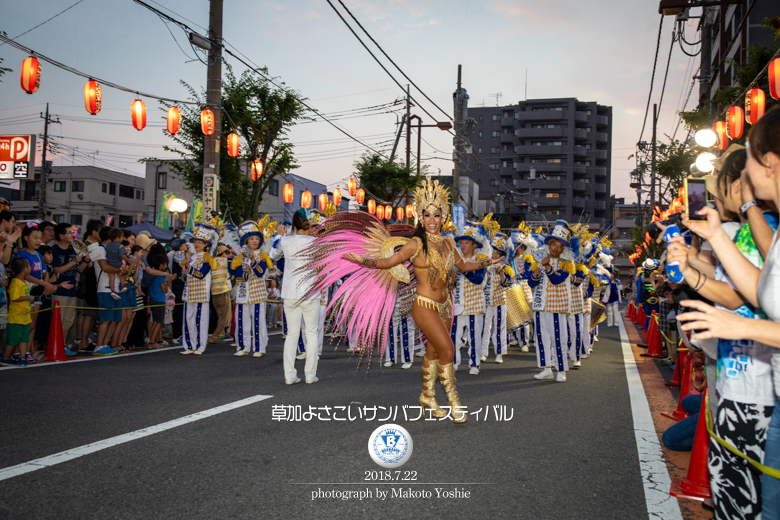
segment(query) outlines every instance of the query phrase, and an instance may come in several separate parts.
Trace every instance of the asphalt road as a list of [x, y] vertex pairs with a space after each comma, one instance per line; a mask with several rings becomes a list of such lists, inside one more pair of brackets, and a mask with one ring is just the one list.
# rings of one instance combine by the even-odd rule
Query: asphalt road
[[[384, 368], [373, 359], [369, 374], [342, 348], [325, 347], [316, 384], [285, 386], [281, 367], [282, 338], [273, 335], [266, 358], [233, 357], [230, 346], [210, 346], [204, 356], [180, 356], [176, 351], [0, 372], [0, 469], [158, 424], [257, 395], [271, 398], [0, 482], [0, 518], [189, 518], [343, 518], [347, 515], [375, 518], [428, 518], [641, 519], [647, 517], [618, 330], [603, 328], [593, 355], [563, 383], [534, 381], [535, 355], [512, 349], [501, 366], [488, 361], [478, 376], [458, 372], [458, 391], [470, 411], [491, 407], [489, 420], [471, 418], [467, 424], [403, 420], [402, 405], [416, 406], [422, 383], [418, 359], [412, 369]], [[415, 483], [366, 481], [366, 472], [382, 470], [369, 456], [367, 445], [370, 433], [383, 423], [378, 420], [330, 421], [272, 421], [272, 405], [343, 406], [351, 405], [398, 407], [397, 423], [407, 428], [414, 441], [413, 456], [400, 470], [417, 472]], [[311, 499], [315, 491], [370, 490], [372, 499]], [[377, 498], [376, 491], [409, 490], [431, 492], [432, 498]], [[436, 498], [436, 489], [469, 491], [469, 498]], [[505, 406], [515, 414], [510, 421], [495, 421], [493, 405]], [[443, 389], [437, 385], [438, 403], [447, 404]], [[296, 362], [301, 376], [303, 361]]]

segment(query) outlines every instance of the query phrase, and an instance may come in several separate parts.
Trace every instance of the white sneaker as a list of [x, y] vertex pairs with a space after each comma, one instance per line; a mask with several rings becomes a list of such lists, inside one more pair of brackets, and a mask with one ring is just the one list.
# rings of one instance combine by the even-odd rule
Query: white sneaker
[[[306, 380], [306, 384], [313, 384], [318, 382], [319, 381], [318, 377], [314, 377], [314, 378]], [[300, 379], [297, 380], [300, 381]]]
[[353, 347], [350, 347], [346, 349], [346, 352], [352, 353], [356, 352], [357, 349]]
[[499, 364], [503, 363], [503, 360], [502, 355], [497, 355], [495, 359], [495, 363]]
[[459, 369], [459, 365], [454, 365], [454, 371], [458, 371]]
[[254, 352], [252, 356], [256, 358], [259, 358], [264, 356], [264, 353], [260, 352]]
[[514, 339], [508, 343], [510, 344], [508, 345], [513, 346], [517, 345], [520, 343], [515, 339]]
[[193, 349], [192, 354], [197, 355], [202, 355], [203, 353], [203, 351], [199, 350], [194, 350]]
[[194, 351], [189, 349], [185, 349], [179, 352], [181, 353], [179, 354], [184, 355], [189, 355], [194, 353]]
[[557, 379], [556, 377], [556, 382], [566, 382], [566, 372], [558, 372]]
[[586, 359], [588, 358], [588, 354], [582, 354], [581, 357], [581, 359]]
[[469, 374], [474, 375], [478, 375], [479, 373], [479, 368], [477, 367], [473, 367], [469, 370]]
[[576, 368], [578, 368], [582, 366], [581, 361], [577, 360], [579, 361], [575, 361], [572, 366]]
[[390, 367], [392, 366], [392, 362], [390, 361], [388, 361], [383, 364], [384, 367]]
[[229, 346], [233, 347], [237, 347], [238, 346], [237, 342], [234, 342], [229, 345]]
[[552, 370], [550, 367], [546, 367], [539, 373], [535, 375], [534, 374], [534, 379], [540, 380], [544, 380], [553, 379], [553, 375]]
[[302, 360], [306, 359], [306, 353], [300, 353], [302, 354], [298, 354], [296, 357], [297, 360]]
[[599, 341], [598, 336], [594, 336], [594, 342], [598, 342]]
[[486, 362], [487, 360], [487, 356], [483, 355], [480, 357], [480, 361], [482, 362]]
[[421, 358], [425, 356], [425, 351], [420, 351], [415, 354], [416, 356]]
[[248, 354], [245, 350], [239, 350], [234, 353], [235, 358], [236, 357], [239, 357], [244, 356]]
[[287, 385], [291, 385], [296, 384], [301, 382], [301, 379], [298, 377], [296, 377], [295, 380], [290, 381], [286, 381], [286, 383]]
[[404, 369], [408, 369], [412, 367], [412, 363], [404, 363], [401, 368]]
[[529, 352], [529, 346], [527, 345], [523, 345], [520, 349], [521, 352]]

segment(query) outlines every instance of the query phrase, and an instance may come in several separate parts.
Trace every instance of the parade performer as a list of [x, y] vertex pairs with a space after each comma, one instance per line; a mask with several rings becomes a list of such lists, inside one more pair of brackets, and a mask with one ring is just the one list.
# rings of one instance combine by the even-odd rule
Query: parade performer
[[563, 220], [557, 220], [551, 234], [546, 237], [544, 246], [535, 252], [530, 270], [533, 274], [529, 281], [534, 296], [531, 308], [535, 311], [535, 318], [537, 349], [537, 362], [542, 371], [534, 376], [535, 379], [553, 379], [551, 367], [554, 362], [558, 371], [557, 382], [565, 382], [568, 369], [567, 354], [568, 337], [567, 332], [567, 319], [571, 306], [571, 285], [569, 276], [574, 273], [574, 263], [561, 258], [565, 248], [569, 245], [568, 240], [571, 232], [568, 223]]
[[497, 233], [494, 237], [491, 244], [493, 251], [492, 255], [494, 260], [502, 260], [499, 264], [492, 266], [487, 273], [488, 279], [485, 289], [486, 312], [485, 316], [481, 350], [481, 361], [486, 361], [491, 340], [493, 341], [495, 354], [495, 363], [503, 363], [503, 356], [506, 352], [507, 346], [507, 330], [506, 319], [507, 315], [506, 290], [515, 275], [514, 270], [505, 263], [513, 252], [514, 247], [509, 237], [502, 233]]
[[268, 340], [266, 320], [266, 312], [267, 290], [266, 281], [268, 270], [272, 265], [272, 261], [262, 249], [266, 241], [266, 232], [270, 236], [275, 229], [276, 223], [268, 223], [269, 218], [266, 214], [260, 222], [246, 221], [241, 224], [238, 229], [242, 254], [234, 259], [231, 264], [231, 273], [236, 279], [238, 285], [235, 315], [236, 325], [235, 334], [237, 347], [234, 356], [240, 357], [252, 353], [252, 357], [261, 357], [265, 355]]
[[621, 281], [619, 280], [617, 271], [615, 270], [609, 273], [609, 282], [606, 286], [602, 298], [602, 303], [606, 305], [607, 325], [609, 327], [617, 327], [620, 316], [619, 313], [619, 305], [622, 301], [621, 292], [623, 287]]
[[[532, 255], [544, 243], [544, 237], [532, 232], [533, 231], [522, 221], [517, 230], [512, 230], [512, 240], [516, 247], [513, 260], [515, 268], [516, 275], [519, 279], [523, 293], [530, 307], [533, 300], [533, 295], [531, 289], [528, 284], [528, 280], [532, 274], [530, 270], [526, 270], [526, 265], [530, 266], [532, 262]], [[521, 345], [520, 352], [529, 352], [529, 346], [533, 341], [533, 321], [513, 333], [514, 337], [514, 343]], [[519, 339], [516, 335], [519, 331]], [[525, 261], [527, 256], [528, 262]]]
[[568, 336], [569, 358], [573, 362], [572, 366], [578, 369], [581, 365], [581, 357], [583, 350], [583, 337], [589, 330], [583, 329], [581, 316], [583, 316], [586, 302], [583, 291], [583, 284], [587, 271], [587, 267], [576, 263], [576, 259], [580, 256], [580, 238], [576, 235], [579, 225], [576, 225], [570, 243], [572, 256], [575, 260], [575, 269], [571, 277], [571, 304], [570, 313], [567, 319], [568, 323]]
[[587, 359], [590, 354], [592, 346], [591, 321], [591, 298], [595, 289], [599, 284], [599, 280], [589, 269], [596, 264], [596, 254], [600, 248], [600, 243], [597, 235], [592, 235], [586, 232], [581, 238], [580, 254], [577, 260], [578, 265], [577, 268], [583, 271], [584, 278], [581, 285], [581, 289], [583, 296], [583, 314], [581, 314], [581, 324], [580, 328], [582, 336], [582, 341], [580, 359]]
[[204, 352], [207, 343], [210, 312], [209, 302], [212, 270], [216, 268], [216, 262], [207, 251], [217, 239], [218, 233], [215, 227], [206, 223], [200, 223], [195, 226], [193, 237], [188, 240], [193, 248], [185, 259], [181, 261], [180, 265], [182, 269], [181, 274], [185, 281], [185, 285], [183, 294], [185, 322], [183, 334], [183, 350], [179, 353], [185, 355], [191, 354], [200, 355]]
[[[442, 236], [440, 232], [450, 217], [449, 190], [427, 178], [415, 192], [413, 210], [416, 222], [413, 239], [391, 236], [379, 220], [367, 213], [356, 211], [339, 212], [325, 221], [324, 230], [309, 251], [310, 264], [306, 267], [316, 278], [313, 291], [329, 286], [336, 280], [351, 274], [336, 292], [329, 307], [337, 326], [349, 322], [348, 330], [353, 330], [362, 353], [377, 346], [381, 355], [399, 288], [399, 283], [412, 283], [416, 290], [412, 311], [414, 321], [427, 339], [427, 348], [423, 366], [423, 391], [418, 401], [436, 417], [446, 417], [449, 413], [437, 405], [435, 397], [435, 383], [437, 372], [448, 397], [452, 419], [458, 423], [467, 422], [467, 416], [457, 393], [453, 362], [455, 349], [449, 333], [452, 316], [452, 301], [449, 294], [453, 266], [464, 272], [487, 268], [493, 261], [466, 262], [459, 254], [453, 241]], [[414, 274], [414, 280], [410, 276], [410, 269]]]
[[[459, 346], [464, 340], [465, 331], [465, 342], [468, 346], [470, 374], [475, 375], [479, 374], [481, 356], [485, 309], [484, 288], [486, 284], [486, 270], [479, 269], [472, 272], [458, 273], [455, 287], [453, 293], [453, 303], [454, 317], [451, 329], [451, 337], [454, 345]], [[489, 242], [492, 227], [490, 223], [490, 214], [480, 223], [467, 222], [461, 234], [454, 238], [465, 262], [480, 262], [492, 257], [492, 249]], [[461, 362], [460, 349], [456, 348], [454, 365], [456, 372]]]

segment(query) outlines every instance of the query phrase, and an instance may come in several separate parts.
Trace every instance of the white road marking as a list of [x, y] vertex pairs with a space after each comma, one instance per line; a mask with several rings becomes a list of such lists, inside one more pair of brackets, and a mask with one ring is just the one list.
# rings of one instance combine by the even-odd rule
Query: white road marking
[[186, 424], [210, 417], [271, 398], [271, 395], [257, 395], [245, 399], [230, 403], [166, 422], [68, 450], [14, 466], [0, 469], [0, 481], [8, 479], [75, 459], [99, 451], [161, 432]]
[[631, 404], [636, 442], [645, 495], [647, 511], [650, 518], [659, 518], [665, 520], [673, 520], [682, 519], [678, 499], [669, 495], [671, 481], [656, 432], [648, 402], [623, 321], [619, 319], [619, 325], [623, 356]]

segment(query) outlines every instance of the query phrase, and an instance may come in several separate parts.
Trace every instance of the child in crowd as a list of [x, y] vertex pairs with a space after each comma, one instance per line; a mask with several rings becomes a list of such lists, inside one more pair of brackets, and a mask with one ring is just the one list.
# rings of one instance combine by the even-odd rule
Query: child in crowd
[[[30, 271], [24, 279], [32, 296], [34, 296], [33, 310], [38, 311], [41, 305], [41, 297], [50, 295], [55, 291], [55, 287], [48, 282], [49, 274], [45, 267], [44, 260], [38, 251], [42, 241], [42, 233], [35, 225], [26, 227], [23, 231], [21, 239], [23, 248], [17, 252], [17, 256], [28, 261]], [[29, 346], [26, 350], [27, 362], [36, 362], [31, 353], [37, 353], [37, 343], [35, 339], [35, 332], [38, 315], [37, 311], [31, 315]]]
[[[155, 349], [162, 347], [162, 330], [165, 322], [166, 296], [169, 288], [165, 276], [158, 276], [154, 275], [151, 279], [150, 286], [149, 300], [152, 319], [152, 325], [150, 330], [149, 349]], [[166, 271], [168, 267], [168, 260], [166, 256], [162, 255], [156, 255], [150, 261], [150, 266], [161, 271]]]
[[28, 344], [30, 336], [31, 312], [31, 302], [36, 298], [30, 295], [29, 289], [25, 281], [31, 273], [30, 263], [25, 258], [17, 257], [10, 263], [15, 275], [9, 287], [9, 314], [8, 318], [9, 324], [3, 363], [27, 366]]
[[[124, 238], [124, 234], [122, 230], [118, 228], [112, 228], [109, 232], [109, 236], [110, 242], [104, 245], [106, 252], [106, 260], [109, 265], [114, 268], [121, 269], [124, 262], [130, 264], [130, 259], [127, 253], [127, 249], [121, 244]], [[111, 289], [111, 297], [116, 300], [120, 300], [121, 296], [114, 290], [115, 284], [115, 274], [108, 274], [109, 282], [109, 286]], [[124, 286], [126, 276], [120, 275], [120, 292], [126, 292], [127, 288]]]

